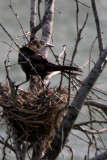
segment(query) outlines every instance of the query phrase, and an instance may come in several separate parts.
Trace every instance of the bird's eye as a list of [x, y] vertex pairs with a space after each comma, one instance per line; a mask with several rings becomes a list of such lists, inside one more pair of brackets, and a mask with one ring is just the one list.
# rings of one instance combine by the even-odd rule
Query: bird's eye
[[40, 45], [45, 45], [45, 42], [43, 41], [39, 42], [42, 44]]

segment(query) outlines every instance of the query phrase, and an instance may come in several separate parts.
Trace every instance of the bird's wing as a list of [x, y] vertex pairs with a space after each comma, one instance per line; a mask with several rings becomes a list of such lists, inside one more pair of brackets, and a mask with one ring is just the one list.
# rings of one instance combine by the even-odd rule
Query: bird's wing
[[31, 55], [30, 59], [33, 63], [37, 63], [35, 62], [39, 63], [39, 62], [43, 64], [46, 63], [44, 64], [48, 63], [48, 61], [44, 55], [42, 55], [40, 51], [35, 48], [31, 47], [28, 48], [30, 49], [35, 53]]

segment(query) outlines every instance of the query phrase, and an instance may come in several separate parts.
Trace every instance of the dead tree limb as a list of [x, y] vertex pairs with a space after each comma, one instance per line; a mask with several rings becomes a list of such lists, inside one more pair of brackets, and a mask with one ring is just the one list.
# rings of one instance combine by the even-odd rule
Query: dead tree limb
[[100, 53], [101, 54], [102, 50], [103, 52], [104, 47], [102, 33], [101, 28], [98, 15], [96, 7], [96, 3], [95, 0], [91, 0], [92, 6], [93, 11], [96, 25], [97, 32], [98, 38], [99, 47]]
[[[105, 61], [107, 54], [107, 47], [101, 54], [101, 55], [93, 68], [90, 73], [87, 77], [84, 82], [81, 86], [74, 99], [71, 105], [71, 107], [69, 107], [69, 110], [66, 117], [65, 118], [63, 123], [59, 130], [58, 130], [56, 135], [52, 143], [51, 148], [52, 149], [48, 149], [44, 158], [48, 157], [48, 159], [53, 160], [55, 160], [59, 154], [61, 150], [62, 147], [64, 147], [64, 145], [66, 142], [66, 140], [71, 130], [72, 129], [76, 119], [77, 119], [79, 112], [80, 111], [85, 100], [88, 94], [95, 83], [102, 72], [104, 68], [102, 68], [102, 65], [105, 66], [104, 63], [106, 63]], [[63, 129], [63, 133], [62, 131]]]
[[31, 38], [29, 39], [31, 39], [35, 36], [35, 32], [34, 34], [33, 29], [36, 25], [36, 0], [31, 0], [31, 9], [30, 22], [30, 26]]
[[[47, 16], [47, 17], [43, 25], [42, 26], [42, 34], [41, 39], [45, 40], [47, 42], [45, 43], [50, 43], [51, 38], [52, 34], [53, 21], [54, 17], [54, 8], [55, 0], [46, 0], [45, 3], [45, 13]], [[42, 52], [47, 58], [48, 53], [46, 48], [47, 47], [43, 48]]]

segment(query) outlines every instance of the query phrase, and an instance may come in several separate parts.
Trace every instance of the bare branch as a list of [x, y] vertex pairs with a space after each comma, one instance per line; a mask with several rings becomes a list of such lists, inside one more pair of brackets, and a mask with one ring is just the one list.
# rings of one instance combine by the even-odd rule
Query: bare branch
[[100, 53], [101, 54], [102, 50], [103, 52], [104, 47], [102, 34], [101, 27], [98, 15], [96, 7], [96, 3], [95, 0], [91, 0], [92, 6], [93, 11], [96, 25], [98, 38], [99, 47]]
[[31, 11], [30, 24], [31, 40], [35, 35], [35, 32], [34, 34], [33, 29], [36, 25], [36, 0], [31, 0]]
[[77, 34], [78, 36], [78, 19], [79, 9], [78, 2], [79, 1], [75, 0], [76, 2], [76, 22]]
[[27, 41], [28, 43], [29, 41], [25, 33], [22, 25], [19, 19], [19, 17], [15, 12], [12, 6], [12, 4], [11, 0], [10, 1], [10, 5], [9, 6], [11, 9], [13, 13], [17, 19], [20, 26], [25, 37]]
[[82, 2], [78, 0], [73, 0], [75, 1], [89, 8], [91, 7]]
[[91, 56], [92, 51], [94, 44], [96, 41], [98, 37], [96, 37], [93, 42], [90, 50], [89, 61], [89, 71], [90, 73], [90, 68]]
[[[41, 39], [45, 40], [47, 42], [45, 43], [50, 43], [50, 41], [52, 34], [53, 19], [54, 17], [54, 8], [55, 0], [46, 0], [45, 3], [45, 14], [47, 14], [47, 18], [46, 18], [45, 22], [42, 27], [42, 34]], [[47, 48], [45, 47], [42, 51], [42, 53], [46, 55], [47, 57]]]
[[59, 65], [59, 61], [58, 57], [54, 52], [52, 48], [48, 48], [50, 49], [52, 53], [55, 58], [56, 61]]
[[64, 146], [69, 149], [70, 152], [72, 157], [71, 156], [71, 160], [74, 160], [74, 151], [70, 146], [66, 145]]
[[[52, 143], [51, 147], [52, 148], [47, 150], [45, 157], [48, 157], [50, 160], [50, 156], [53, 160], [59, 155], [61, 148], [62, 145], [63, 147], [65, 143], [71, 129], [72, 129], [76, 119], [77, 119], [77, 117], [88, 94], [95, 83], [100, 75], [104, 68], [104, 67], [102, 68], [102, 64], [105, 63], [105, 59], [107, 55], [107, 47], [102, 53], [97, 62], [81, 86], [74, 99], [71, 105], [71, 107], [69, 107], [69, 110], [65, 119], [62, 125], [56, 134], [56, 135]], [[62, 133], [62, 127], [63, 129], [63, 136]]]
[[6, 142], [7, 141], [3, 142], [1, 139], [0, 142], [1, 144], [6, 146], [7, 147], [15, 153], [16, 153], [16, 152], [13, 146]]
[[105, 152], [98, 155], [97, 156], [90, 159], [88, 160], [106, 160], [107, 158], [107, 151], [105, 151]]
[[102, 129], [98, 130], [92, 129], [94, 130], [89, 130], [85, 128], [81, 127], [78, 128], [78, 129], [83, 132], [90, 134], [96, 134], [100, 133], [101, 134], [105, 132], [107, 132], [107, 128]]
[[[53, 2], [53, 0], [51, 0], [49, 1], [49, 4], [48, 1], [46, 1], [46, 8], [45, 8], [45, 12], [43, 17], [40, 23], [36, 26], [34, 28], [32, 28], [32, 34], [36, 34], [37, 31], [41, 29], [46, 21], [46, 19], [48, 22], [49, 14], [50, 14], [50, 8], [52, 7], [52, 2]], [[47, 3], [48, 3], [48, 4]], [[51, 13], [52, 14], [52, 13]], [[43, 39], [43, 38], [42, 39]]]
[[86, 100], [84, 104], [86, 105], [90, 105], [94, 106], [103, 110], [106, 115], [107, 113], [107, 105], [105, 104], [103, 104], [99, 102], [92, 100], [87, 100], [87, 102]]
[[0, 22], [1, 29], [2, 28], [4, 31], [14, 43], [19, 49], [19, 45], [15, 42], [17, 41], [14, 41], [14, 40], [10, 34], [8, 32], [3, 26]]
[[[87, 15], [83, 25], [81, 29], [80, 28], [78, 32], [78, 25], [77, 28], [77, 36], [75, 45], [74, 50], [72, 56], [71, 62], [71, 66], [72, 66], [74, 58], [77, 52], [77, 48], [79, 43], [81, 39], [81, 34], [86, 24], [88, 17], [88, 13]], [[78, 17], [78, 16], [77, 15], [77, 17]], [[78, 23], [77, 22], [77, 24], [78, 24]]]
[[73, 126], [74, 130], [76, 127], [86, 125], [94, 123], [100, 123], [98, 124], [105, 123], [106, 125], [107, 121], [103, 121], [95, 120], [91, 120], [93, 121], [89, 121], [77, 124], [74, 124], [74, 128]]
[[40, 9], [40, 4], [42, 1], [43, 0], [38, 0], [38, 12], [39, 22], [41, 22], [41, 18]]
[[52, 48], [49, 48], [51, 51], [53, 55], [54, 56], [57, 63], [60, 64], [60, 62], [59, 62], [62, 57], [63, 53], [65, 56], [65, 53], [67, 46], [65, 45], [62, 46], [64, 47], [62, 52], [58, 55], [55, 54]]
[[[67, 46], [66, 45], [62, 46], [64, 47], [64, 49], [58, 57], [59, 60], [62, 55], [63, 54], [64, 54], [63, 63], [63, 67], [65, 63], [66, 54], [66, 50]], [[62, 85], [63, 77], [63, 73], [61, 73], [61, 77], [59, 87], [57, 88], [61, 89]]]

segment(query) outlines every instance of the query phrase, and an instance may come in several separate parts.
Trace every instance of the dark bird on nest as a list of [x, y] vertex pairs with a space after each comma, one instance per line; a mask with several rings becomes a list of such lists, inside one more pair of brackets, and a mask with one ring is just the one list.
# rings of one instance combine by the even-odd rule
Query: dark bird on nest
[[55, 71], [59, 71], [70, 74], [71, 75], [77, 75], [79, 74], [73, 71], [81, 72], [81, 69], [77, 67], [70, 66], [66, 66], [58, 65], [52, 63], [48, 61], [46, 57], [42, 54], [41, 55], [40, 49], [44, 47], [52, 47], [54, 46], [50, 44], [46, 44], [44, 40], [35, 39], [32, 41], [27, 45], [22, 46], [22, 48], [20, 48], [20, 52], [19, 54], [18, 61], [19, 65], [21, 65], [22, 70], [25, 72], [26, 76], [26, 83], [29, 80], [31, 75], [39, 75], [43, 81], [45, 77], [46, 76], [50, 74], [50, 73]]

